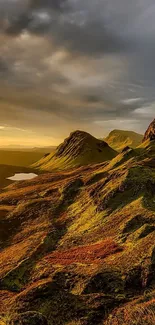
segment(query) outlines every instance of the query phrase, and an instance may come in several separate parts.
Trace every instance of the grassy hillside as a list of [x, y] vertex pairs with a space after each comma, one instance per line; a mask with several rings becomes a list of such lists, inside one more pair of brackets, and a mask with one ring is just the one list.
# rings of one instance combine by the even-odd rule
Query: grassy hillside
[[155, 142], [148, 143], [137, 149], [129, 149], [113, 158], [110, 162], [105, 162], [82, 167], [68, 171], [57, 172], [41, 175], [35, 179], [12, 185], [0, 194], [0, 242], [1, 246], [0, 257], [0, 315], [5, 324], [12, 321], [16, 324], [22, 324], [59, 325], [153, 325], [155, 317], [155, 219]]
[[143, 137], [143, 135], [137, 133], [132, 131], [118, 130], [114, 130], [110, 132], [107, 138], [105, 138], [105, 140], [109, 145], [109, 146], [118, 151], [121, 151], [124, 147], [128, 146], [132, 148], [137, 148], [135, 147], [139, 146], [142, 141]]
[[60, 170], [69, 169], [75, 167], [83, 166], [85, 165], [97, 163], [109, 160], [113, 158], [117, 155], [117, 152], [111, 148], [103, 141], [95, 138], [89, 134], [85, 132], [81, 131], [75, 131], [52, 153], [46, 157], [42, 159], [32, 166], [34, 167], [50, 171], [55, 170]]

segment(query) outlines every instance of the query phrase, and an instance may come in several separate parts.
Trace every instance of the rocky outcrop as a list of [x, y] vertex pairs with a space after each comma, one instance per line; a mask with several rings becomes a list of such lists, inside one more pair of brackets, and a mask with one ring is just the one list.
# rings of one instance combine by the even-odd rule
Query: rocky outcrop
[[151, 140], [149, 141], [155, 140], [155, 118], [151, 123], [146, 131], [144, 136], [143, 141], [144, 142], [147, 140]]

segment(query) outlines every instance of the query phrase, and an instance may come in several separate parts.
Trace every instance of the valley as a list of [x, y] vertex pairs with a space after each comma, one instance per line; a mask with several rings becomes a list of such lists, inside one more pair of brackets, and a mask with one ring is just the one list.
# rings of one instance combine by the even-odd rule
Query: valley
[[[30, 148], [26, 149], [21, 147], [20, 149], [18, 148], [12, 148], [8, 149], [4, 148], [0, 148], [0, 189], [5, 187], [12, 183], [12, 180], [8, 179], [9, 178], [14, 176], [14, 174], [25, 173], [33, 173], [35, 169], [30, 166], [38, 160], [42, 158], [47, 154], [48, 154], [48, 150], [54, 151], [54, 147], [36, 148]], [[38, 173], [40, 173], [39, 170]]]
[[13, 183], [13, 180], [9, 179], [12, 177], [16, 174], [25, 173], [33, 173], [34, 171], [35, 170], [29, 167], [14, 166], [8, 165], [1, 165], [0, 163], [0, 189], [1, 189]]

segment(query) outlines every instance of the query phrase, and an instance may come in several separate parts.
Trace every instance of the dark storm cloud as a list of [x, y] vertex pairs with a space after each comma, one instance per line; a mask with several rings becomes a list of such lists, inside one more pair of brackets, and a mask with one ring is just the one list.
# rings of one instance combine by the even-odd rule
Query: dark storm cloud
[[86, 25], [79, 26], [79, 25], [70, 22], [66, 22], [63, 24], [57, 25], [55, 29], [54, 27], [52, 35], [56, 44], [60, 46], [64, 46], [70, 50], [91, 56], [99, 54], [110, 53], [120, 52], [125, 51], [128, 44], [123, 40], [118, 38], [116, 34], [115, 36], [110, 32], [106, 30], [103, 22], [92, 21], [88, 21]]
[[32, 22], [32, 18], [31, 15], [27, 14], [23, 14], [25, 13], [22, 14], [18, 17], [13, 18], [8, 22], [8, 26], [5, 28], [5, 32], [10, 35], [15, 36], [19, 34], [24, 30], [28, 28], [28, 27], [31, 23]]
[[[125, 51], [128, 46], [128, 42], [106, 28], [104, 20], [102, 16], [99, 17], [93, 16], [91, 11], [89, 11], [89, 5], [86, 12], [82, 4], [81, 12], [75, 4], [77, 2], [66, 0], [54, 0], [52, 1], [48, 0], [44, 1], [38, 0], [25, 1], [24, 5], [17, 7], [20, 3], [19, 0], [16, 0], [17, 12], [9, 0], [7, 0], [7, 3], [0, 3], [0, 9], [2, 10], [1, 19], [1, 30], [11, 36], [16, 36], [22, 33], [26, 30], [31, 33], [43, 35], [47, 35], [55, 44], [55, 46], [64, 47], [71, 51], [89, 55]], [[104, 10], [104, 1], [102, 4]]]
[[2, 0], [0, 4], [0, 16], [1, 22], [0, 26], [3, 31], [13, 36], [21, 33], [26, 29], [34, 32], [38, 32], [43, 33], [46, 25], [47, 30], [50, 26], [50, 21], [43, 23], [41, 17], [40, 20], [37, 17], [36, 10], [41, 16], [42, 11], [47, 11], [54, 10], [57, 12], [62, 12], [64, 8], [64, 5], [67, 0], [43, 0], [45, 1], [37, 0], [25, 0], [21, 2], [21, 0], [16, 0], [13, 2], [10, 0], [6, 0], [6, 2]]

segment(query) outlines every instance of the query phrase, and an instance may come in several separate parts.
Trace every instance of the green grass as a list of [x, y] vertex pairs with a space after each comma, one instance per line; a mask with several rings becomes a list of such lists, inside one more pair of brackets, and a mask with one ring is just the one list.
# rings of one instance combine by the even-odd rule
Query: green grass
[[96, 152], [90, 152], [78, 157], [74, 158], [73, 158], [69, 156], [61, 157], [61, 158], [54, 156], [54, 154], [53, 153], [47, 157], [46, 158], [42, 158], [38, 163], [34, 164], [34, 167], [41, 167], [41, 169], [46, 170], [52, 171], [53, 170], [61, 170], [73, 168], [83, 166], [90, 164], [94, 164], [103, 162], [109, 160], [115, 156], [114, 152], [110, 149], [112, 148], [105, 148], [105, 151], [101, 153]]

